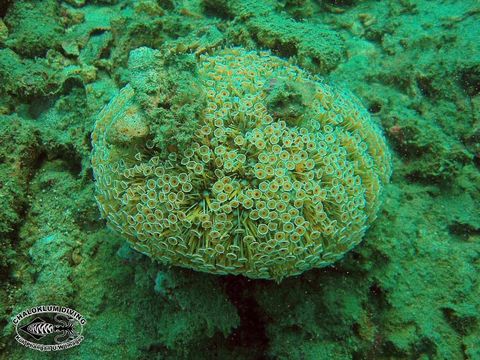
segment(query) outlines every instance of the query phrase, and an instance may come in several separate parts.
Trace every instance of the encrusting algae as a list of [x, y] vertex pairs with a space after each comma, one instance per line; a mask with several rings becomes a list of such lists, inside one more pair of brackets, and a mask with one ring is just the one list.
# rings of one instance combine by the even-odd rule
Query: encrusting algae
[[251, 52], [238, 48], [218, 50], [198, 58], [195, 71], [205, 104], [196, 119], [198, 125], [187, 145], [162, 147], [152, 140], [157, 136], [144, 110], [137, 102], [135, 89], [128, 85], [105, 107], [98, 117], [92, 137], [93, 147], [92, 162], [96, 183], [98, 205], [111, 227], [127, 237], [134, 248], [162, 262], [216, 274], [241, 274], [251, 278], [276, 279], [298, 274], [312, 268], [330, 265], [361, 241], [369, 224], [374, 220], [380, 205], [380, 194], [391, 173], [390, 156], [383, 137], [367, 112], [353, 96], [330, 86], [296, 66], [266, 52]]

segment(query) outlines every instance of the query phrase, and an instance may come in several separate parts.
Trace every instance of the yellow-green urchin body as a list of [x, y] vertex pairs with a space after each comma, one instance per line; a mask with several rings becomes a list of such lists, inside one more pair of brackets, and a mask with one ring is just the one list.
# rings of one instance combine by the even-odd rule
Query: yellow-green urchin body
[[135, 100], [135, 92], [131, 86], [125, 87], [100, 114], [92, 136], [93, 146], [92, 163], [96, 182], [97, 198], [102, 214], [113, 228], [126, 236], [134, 248], [162, 262], [216, 274], [241, 274], [252, 278], [277, 279], [301, 273], [313, 267], [322, 267], [333, 263], [360, 242], [368, 226], [374, 219], [379, 207], [379, 195], [391, 172], [390, 159], [384, 139], [367, 112], [356, 99], [325, 84], [301, 69], [267, 53], [248, 52], [241, 49], [227, 49], [199, 57], [196, 71], [206, 102], [198, 119], [198, 127], [190, 144], [181, 150], [171, 146], [169, 155], [155, 148], [149, 137], [149, 124]]

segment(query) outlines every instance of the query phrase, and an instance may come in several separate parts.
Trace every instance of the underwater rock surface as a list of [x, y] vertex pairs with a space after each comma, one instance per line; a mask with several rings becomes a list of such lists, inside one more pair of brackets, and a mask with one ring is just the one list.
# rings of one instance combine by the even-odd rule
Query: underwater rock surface
[[[480, 26], [480, 8], [477, 0], [428, 1], [204, 0], [19, 0], [0, 3], [0, 359], [9, 359], [282, 359], [480, 359], [480, 212]], [[128, 246], [125, 237], [107, 227], [95, 200], [95, 186], [91, 164], [91, 135], [99, 113], [128, 83], [135, 93], [135, 101], [150, 125], [153, 119], [166, 120], [147, 129], [157, 150], [188, 144], [198, 124], [189, 114], [201, 114], [207, 102], [195, 102], [204, 95], [193, 73], [199, 58], [221, 49], [238, 47], [254, 53], [264, 52], [321, 77], [334, 88], [348, 88], [365, 104], [372, 122], [384, 129], [394, 169], [390, 183], [384, 187], [384, 201], [362, 242], [330, 266], [286, 278], [280, 283], [241, 276], [222, 276], [162, 265]], [[16, 343], [12, 317], [28, 307], [56, 303], [73, 308], [87, 318], [83, 343], [68, 350], [44, 355]], [[303, 109], [300, 87], [279, 81], [269, 94], [267, 111], [284, 113], [293, 123]], [[163, 80], [164, 98], [147, 87]], [[132, 137], [113, 132], [117, 146]], [[151, 71], [151, 64], [159, 59], [168, 65]], [[284, 93], [290, 94], [290, 106], [283, 106]], [[132, 135], [144, 136], [146, 128]]]

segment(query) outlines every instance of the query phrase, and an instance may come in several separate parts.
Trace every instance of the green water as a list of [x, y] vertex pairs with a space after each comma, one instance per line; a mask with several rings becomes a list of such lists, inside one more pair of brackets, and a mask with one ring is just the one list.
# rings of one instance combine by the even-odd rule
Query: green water
[[[389, 359], [480, 359], [480, 4], [474, 0], [459, 1], [209, 0], [14, 0], [0, 3], [0, 359]], [[211, 274], [213, 268], [190, 266], [173, 255], [167, 260], [135, 245], [142, 255], [127, 244], [137, 242], [139, 232], [129, 236], [98, 208], [98, 170], [92, 168], [92, 133], [103, 109], [128, 83], [137, 91], [138, 111], [146, 111], [152, 135], [150, 144], [160, 155], [189, 148], [205, 105], [202, 87], [193, 75], [200, 59], [234, 47], [255, 54], [269, 54], [283, 64], [280, 69], [295, 68], [359, 101], [386, 140], [393, 170], [390, 180], [383, 177], [375, 199], [366, 196], [368, 229], [360, 242], [337, 261], [308, 270], [301, 265], [280, 275], [269, 267], [258, 276], [242, 267], [225, 275]], [[69, 349], [46, 353], [26, 348], [15, 340], [14, 316], [40, 304], [71, 307], [85, 317], [82, 343]], [[267, 78], [266, 106], [276, 123], [283, 120], [292, 128], [300, 128], [311, 114], [314, 95], [310, 88]], [[129, 156], [131, 146], [143, 146], [142, 127], [136, 123], [137, 134], [115, 134], [115, 156]], [[379, 165], [358, 165], [353, 154], [348, 155], [362, 177], [361, 191], [366, 191]], [[328, 260], [325, 249], [341, 237], [323, 238], [322, 247], [308, 253]], [[156, 54], [155, 59], [135, 58], [140, 53]], [[325, 205], [327, 215], [332, 217], [334, 205]], [[218, 254], [212, 266], [222, 263]]]

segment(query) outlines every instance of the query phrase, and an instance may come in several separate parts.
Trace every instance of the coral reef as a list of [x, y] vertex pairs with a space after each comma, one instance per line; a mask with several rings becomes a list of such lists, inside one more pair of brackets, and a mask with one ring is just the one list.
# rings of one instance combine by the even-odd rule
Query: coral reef
[[[302, 70], [266, 53], [256, 53], [237, 48], [217, 51], [200, 57], [196, 71], [199, 81], [189, 81], [186, 86], [191, 92], [205, 94], [198, 99], [200, 104], [206, 103], [201, 112], [186, 115], [198, 120], [187, 144], [171, 144], [168, 151], [156, 140], [156, 132], [165, 133], [164, 127], [151, 129], [132, 87], [128, 85], [101, 111], [92, 136], [92, 164], [96, 181], [97, 199], [103, 215], [114, 229], [128, 237], [134, 248], [163, 262], [217, 274], [242, 274], [252, 278], [277, 279], [300, 273], [311, 268], [330, 265], [361, 241], [367, 227], [375, 218], [379, 207], [381, 190], [390, 177], [390, 160], [383, 138], [367, 113], [352, 96], [330, 87]], [[158, 103], [164, 103], [165, 94], [163, 76], [153, 71], [152, 75], [133, 80], [137, 87], [146, 86]], [[164, 114], [151, 111], [151, 94], [146, 112], [155, 118]], [[169, 111], [181, 114], [176, 100]], [[180, 86], [177, 97], [188, 101]], [[177, 133], [189, 134], [182, 127]]]
[[339, 64], [345, 53], [344, 43], [339, 35], [321, 24], [298, 21], [285, 16], [276, 11], [279, 4], [274, 1], [268, 0], [260, 3], [256, 1], [242, 0], [225, 1], [221, 0], [203, 0], [202, 3], [206, 10], [223, 17], [242, 17], [245, 22], [240, 29], [234, 26], [231, 30], [233, 36], [243, 40], [246, 32], [258, 46], [275, 50], [280, 55], [293, 58], [305, 69], [318, 73], [326, 73], [332, 70]]
[[[50, 1], [25, 1], [13, 1], [8, 12], [5, 22], [9, 30], [9, 35], [5, 42], [10, 47], [18, 53], [22, 55], [31, 56], [44, 56], [49, 49], [58, 49], [60, 45], [60, 41], [63, 34], [63, 29], [62, 18], [60, 15], [60, 7], [58, 3]], [[42, 27], [37, 25], [42, 23]]]
[[[426, 0], [261, 0], [3, 0], [0, 7], [0, 360], [34, 359], [246, 359], [312, 360], [335, 359], [480, 359], [480, 213], [480, 26], [480, 8], [477, 0], [430, 1]], [[241, 47], [256, 52], [264, 51], [321, 76], [335, 88], [348, 88], [363, 101], [374, 123], [380, 124], [390, 145], [394, 170], [390, 184], [384, 187], [384, 203], [361, 243], [329, 267], [310, 270], [278, 283], [239, 276], [219, 276], [163, 265], [131, 248], [122, 236], [105, 226], [96, 202], [91, 163], [91, 133], [100, 110], [129, 83], [135, 94], [135, 104], [142, 109], [157, 150], [190, 141], [179, 133], [191, 135], [196, 123], [191, 117], [175, 117], [174, 109], [180, 109], [186, 114], [199, 111], [207, 104], [193, 101], [201, 92], [176, 97], [176, 84], [180, 89], [198, 78], [195, 72], [200, 55], [212, 54], [215, 49]], [[38, 353], [17, 343], [11, 320], [21, 310], [46, 303], [66, 305], [86, 316], [85, 339], [78, 347], [54, 353]], [[282, 114], [293, 125], [312, 93], [293, 83], [278, 81], [264, 100], [267, 112]], [[149, 92], [147, 85], [164, 79], [165, 92]], [[158, 112], [166, 115], [163, 122], [153, 122]]]

